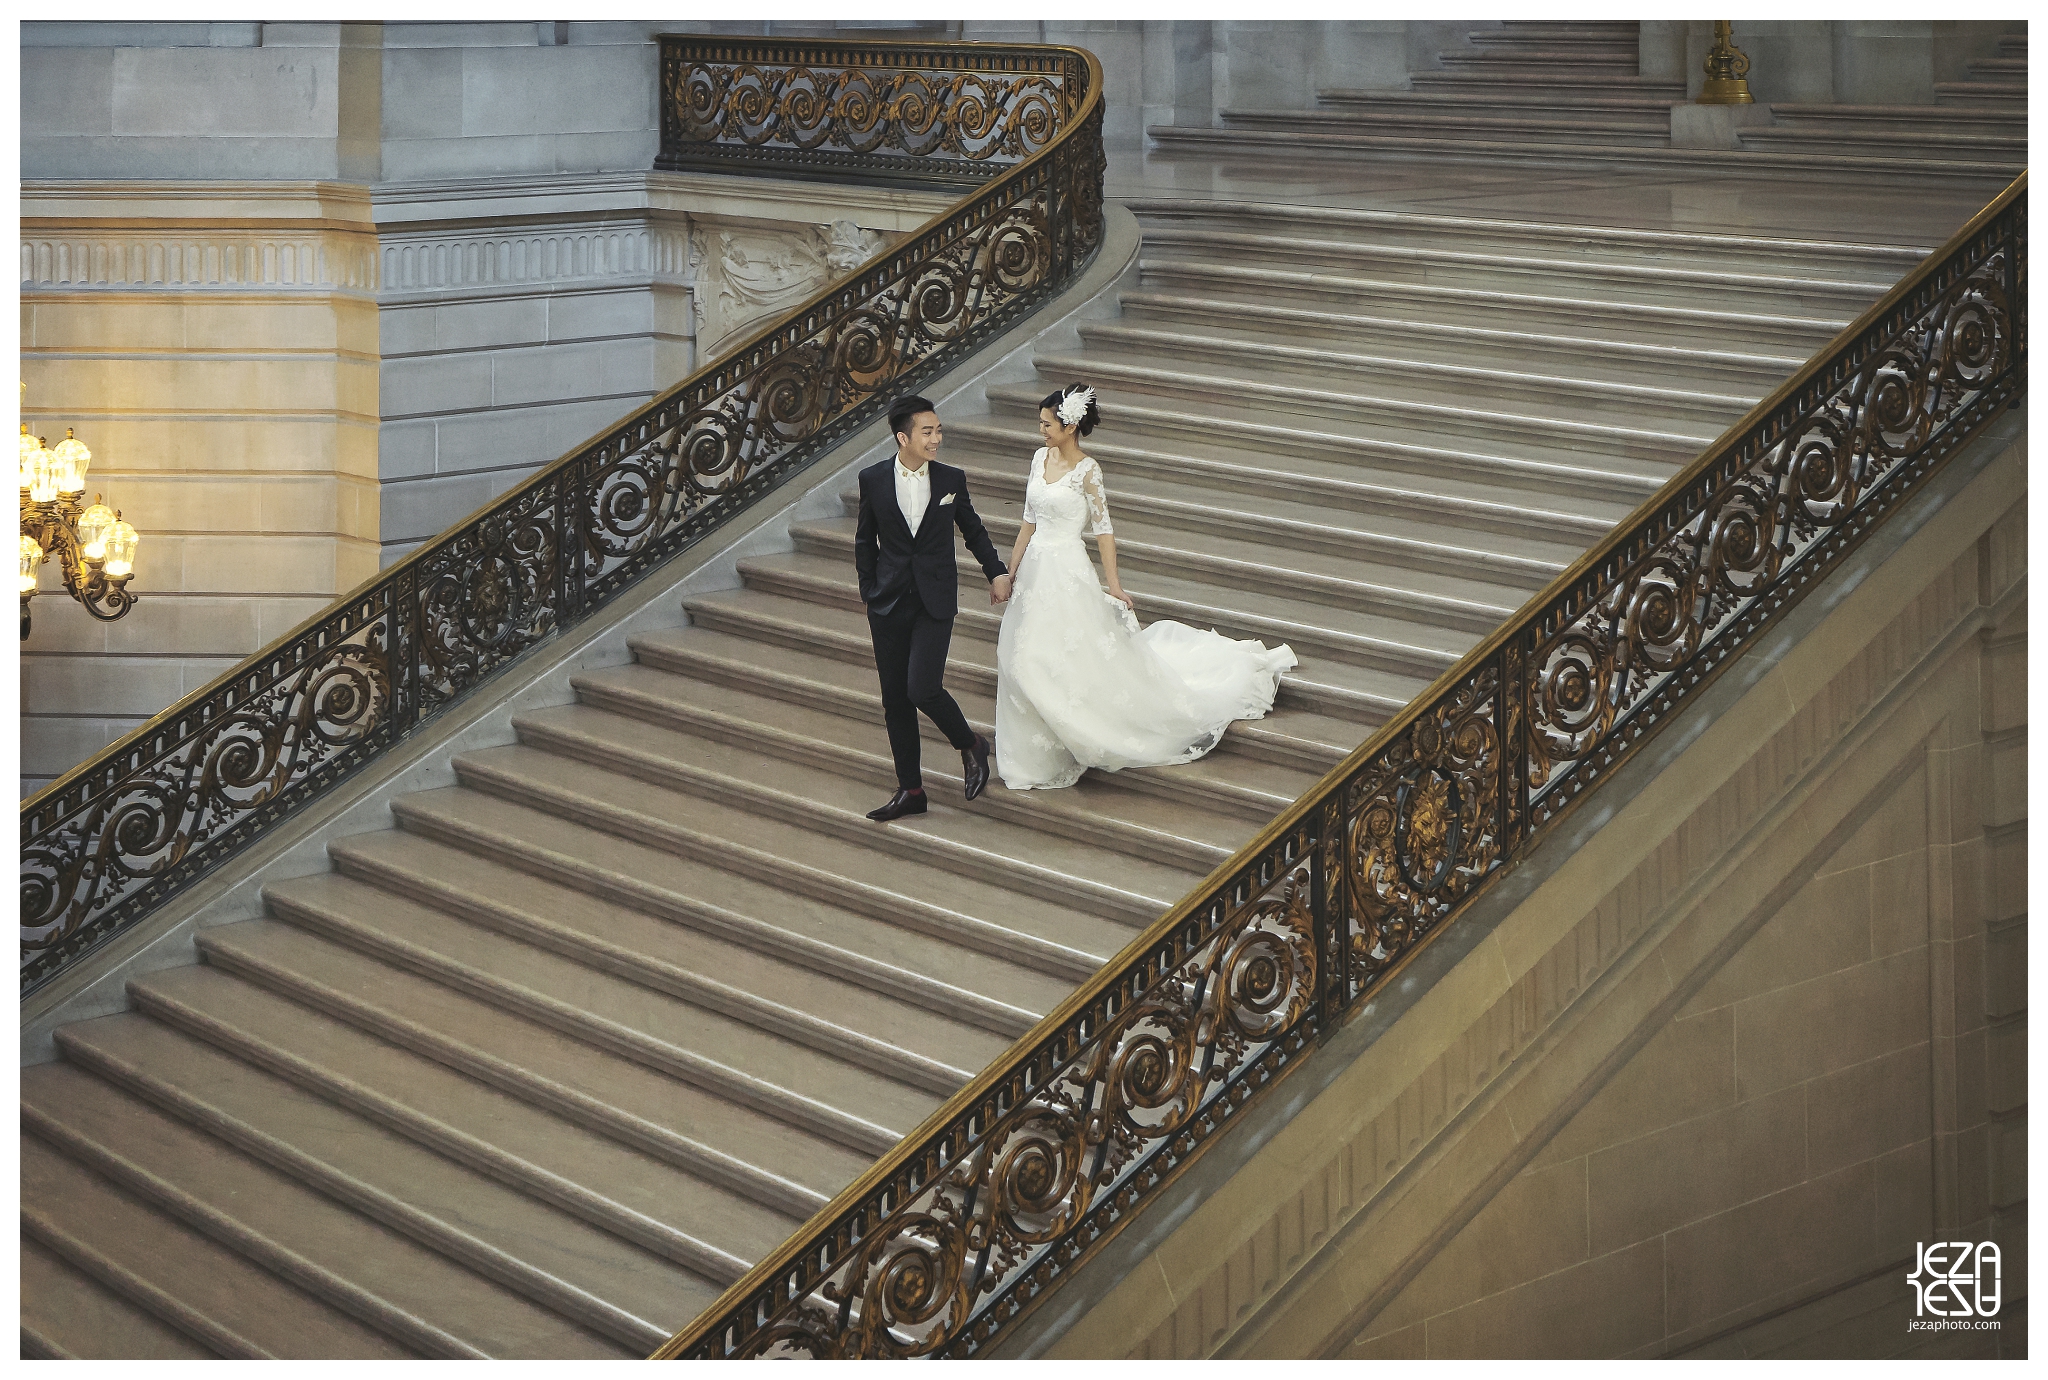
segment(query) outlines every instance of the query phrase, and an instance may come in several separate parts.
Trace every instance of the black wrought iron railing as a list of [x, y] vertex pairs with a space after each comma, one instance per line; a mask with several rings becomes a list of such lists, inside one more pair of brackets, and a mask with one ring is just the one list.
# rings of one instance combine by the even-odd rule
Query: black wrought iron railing
[[658, 1352], [659, 1357], [979, 1355], [1201, 1154], [1251, 1100], [1284, 1076], [1662, 726], [2025, 387], [2026, 191], [2024, 175], [1883, 299], [1014, 1046]]
[[[22, 803], [21, 928], [24, 994], [175, 896], [227, 858], [443, 713], [537, 645], [582, 620], [884, 411], [889, 398], [936, 378], [1073, 281], [1101, 243], [1103, 72], [1093, 55], [1069, 47], [749, 41], [666, 35], [660, 42], [665, 97], [661, 166], [787, 172], [762, 152], [769, 143], [801, 144], [810, 168], [843, 179], [915, 179], [962, 186], [953, 165], [971, 161], [981, 172], [956, 204], [851, 276], [832, 284], [626, 419], [546, 468]], [[773, 90], [772, 140], [758, 127]], [[896, 68], [917, 79], [884, 80]]]

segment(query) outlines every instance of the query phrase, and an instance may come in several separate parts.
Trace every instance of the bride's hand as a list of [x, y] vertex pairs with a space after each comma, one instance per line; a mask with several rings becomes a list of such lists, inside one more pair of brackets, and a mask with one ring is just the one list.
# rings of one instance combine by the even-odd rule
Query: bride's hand
[[1134, 612], [1135, 608], [1134, 601], [1119, 587], [1113, 586], [1108, 589], [1109, 596], [1124, 604], [1126, 608]]

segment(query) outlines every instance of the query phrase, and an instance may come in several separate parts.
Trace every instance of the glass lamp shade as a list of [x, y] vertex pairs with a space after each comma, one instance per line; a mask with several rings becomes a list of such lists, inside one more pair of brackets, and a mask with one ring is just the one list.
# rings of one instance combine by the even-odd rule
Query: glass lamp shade
[[58, 444], [51, 453], [53, 458], [52, 469], [54, 486], [59, 495], [74, 495], [82, 491], [91, 459], [91, 452], [76, 439], [71, 428], [67, 428], [67, 438]]
[[106, 576], [115, 580], [132, 575], [134, 558], [140, 538], [134, 527], [117, 518], [105, 539], [106, 560], [103, 569]]
[[39, 468], [43, 463], [44, 452], [39, 439], [31, 434], [25, 421], [21, 426], [19, 461], [19, 487], [25, 490], [34, 487]]
[[53, 455], [48, 448], [42, 446], [38, 437], [38, 445], [32, 460], [32, 466], [27, 487], [32, 501], [39, 503], [53, 502], [58, 493]]
[[76, 521], [75, 528], [82, 555], [89, 561], [102, 561], [107, 556], [107, 540], [117, 521], [115, 512], [103, 504], [97, 502], [82, 513]]
[[20, 538], [19, 553], [20, 565], [19, 592], [24, 595], [32, 595], [36, 590], [38, 568], [44, 558], [44, 554], [38, 542], [32, 537], [23, 534]]

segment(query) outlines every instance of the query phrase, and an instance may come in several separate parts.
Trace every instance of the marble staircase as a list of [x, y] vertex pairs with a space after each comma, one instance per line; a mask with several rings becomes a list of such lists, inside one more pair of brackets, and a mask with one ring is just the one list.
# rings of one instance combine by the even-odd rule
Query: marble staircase
[[[743, 561], [740, 586], [687, 599], [671, 628], [636, 639], [633, 662], [579, 675], [576, 702], [507, 716], [506, 743], [457, 758], [458, 785], [399, 798], [393, 828], [332, 843], [332, 871], [270, 886], [267, 917], [200, 931], [201, 963], [133, 980], [130, 1010], [61, 1028], [59, 1061], [22, 1070], [23, 1354], [55, 1356], [644, 1356], [799, 1225], [1894, 282], [1925, 251], [1162, 198], [1130, 202], [1146, 238], [1117, 314], [1038, 354], [1036, 379], [988, 387], [979, 406], [948, 411], [946, 461], [962, 466], [998, 544], [1014, 539], [1040, 395], [1074, 378], [1098, 387], [1106, 420], [1088, 447], [1106, 469], [1124, 579], [1141, 612], [1292, 645], [1301, 659], [1268, 718], [1235, 726], [1212, 756], [1184, 768], [1091, 775], [1066, 792], [989, 792], [965, 805], [955, 755], [926, 727], [929, 816], [887, 827], [863, 819], [893, 782], [852, 562], [853, 493], [842, 516], [789, 524], [789, 550]], [[997, 615], [967, 559], [948, 681], [977, 728], [991, 728]]]
[[1772, 125], [1742, 127], [1736, 149], [1672, 148], [1671, 108], [1686, 101], [1686, 83], [1640, 76], [1637, 22], [1511, 22], [1468, 34], [1471, 47], [1439, 53], [1436, 67], [1411, 71], [1407, 89], [1324, 88], [1312, 110], [1226, 109], [1217, 128], [1154, 126], [1147, 131], [1160, 149], [1209, 156], [1319, 155], [1358, 158], [1420, 158], [1488, 162], [1700, 167], [1771, 176], [1856, 175], [2007, 179], [2025, 167], [2025, 34], [2007, 36], [1995, 55], [1970, 62], [1971, 81], [1938, 87], [1934, 106], [1775, 105]]

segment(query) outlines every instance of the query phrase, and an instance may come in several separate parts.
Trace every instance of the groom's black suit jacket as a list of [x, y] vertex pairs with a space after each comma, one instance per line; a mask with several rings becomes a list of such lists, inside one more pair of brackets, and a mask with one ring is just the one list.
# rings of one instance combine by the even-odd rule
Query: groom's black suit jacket
[[873, 614], [888, 616], [906, 593], [913, 592], [931, 617], [949, 621], [957, 612], [958, 576], [952, 529], [955, 524], [989, 580], [1008, 572], [969, 499], [963, 470], [930, 461], [931, 498], [916, 532], [912, 533], [898, 504], [894, 477], [895, 457], [860, 471], [855, 557], [861, 597]]

